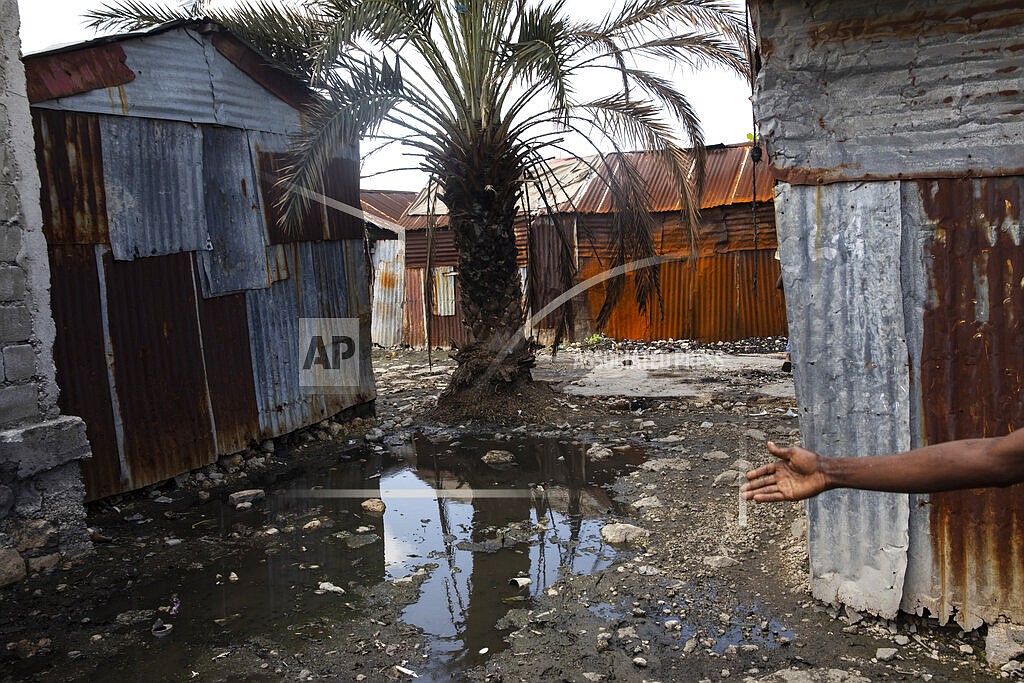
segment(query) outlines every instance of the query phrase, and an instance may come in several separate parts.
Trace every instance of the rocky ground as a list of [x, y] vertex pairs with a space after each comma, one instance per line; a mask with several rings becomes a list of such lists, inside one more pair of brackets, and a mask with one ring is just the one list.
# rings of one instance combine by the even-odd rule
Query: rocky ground
[[[402, 621], [402, 610], [438, 565], [427, 562], [402, 579], [372, 582], [326, 581], [334, 544], [355, 548], [379, 529], [379, 517], [365, 507], [261, 510], [262, 495], [229, 497], [245, 489], [269, 492], [316, 470], [375, 466], [385, 443], [396, 444], [420, 428], [447, 429], [449, 434], [515, 433], [584, 441], [594, 460], [628, 447], [643, 447], [648, 459], [610, 485], [613, 497], [624, 506], [604, 520], [603, 537], [621, 551], [611, 566], [590, 574], [566, 576], [524, 606], [512, 608], [497, 626], [509, 646], [458, 672], [456, 679], [508, 681], [857, 681], [892, 680], [972, 681], [1020, 676], [1019, 661], [995, 669], [986, 662], [984, 633], [964, 633], [909, 616], [887, 621], [818, 603], [808, 596], [804, 509], [798, 503], [756, 507], [738, 501], [739, 472], [766, 460], [765, 440], [799, 440], [789, 377], [780, 372], [779, 339], [705, 348], [683, 342], [646, 345], [596, 342], [541, 358], [535, 375], [556, 387], [542, 421], [515, 425], [433, 424], [424, 419], [452, 369], [443, 352], [435, 352], [432, 367], [423, 352], [378, 351], [375, 358], [378, 381], [377, 421], [331, 422], [138, 494], [93, 504], [90, 516], [98, 542], [93, 556], [37, 574], [0, 595], [0, 680], [410, 680], [433, 656], [423, 632]], [[287, 604], [233, 608], [232, 586], [250, 585], [243, 566], [277, 578], [267, 604], [291, 590]], [[216, 623], [187, 631], [187, 614], [197, 601], [222, 602]], [[345, 514], [359, 518], [357, 533], [332, 532], [333, 520]], [[162, 638], [156, 620], [178, 624], [172, 637]], [[232, 631], [231, 621], [249, 619], [252, 628]], [[189, 647], [173, 647], [174, 637], [189, 638]]]

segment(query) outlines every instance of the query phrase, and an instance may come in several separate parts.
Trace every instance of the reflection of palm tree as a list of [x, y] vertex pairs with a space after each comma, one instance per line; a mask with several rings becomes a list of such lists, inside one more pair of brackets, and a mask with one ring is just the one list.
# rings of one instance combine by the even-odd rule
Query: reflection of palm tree
[[[456, 565], [454, 557], [454, 546], [448, 517], [447, 502], [442, 495], [437, 495], [436, 500], [438, 507], [439, 520], [442, 534], [442, 541], [445, 555], [449, 569], [448, 575], [444, 580], [448, 609], [453, 625], [459, 621], [466, 610], [465, 603], [459, 591], [458, 583], [456, 579]], [[436, 455], [436, 448], [431, 444], [431, 454], [433, 463], [434, 481], [433, 488], [439, 492], [443, 490], [440, 474], [441, 470]], [[453, 607], [451, 595], [454, 591], [459, 609], [459, 615], [457, 618]]]

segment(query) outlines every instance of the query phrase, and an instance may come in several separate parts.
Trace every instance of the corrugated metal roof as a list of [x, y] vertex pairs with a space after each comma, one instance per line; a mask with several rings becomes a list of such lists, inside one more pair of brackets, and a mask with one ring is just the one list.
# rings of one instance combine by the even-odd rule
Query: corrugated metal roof
[[102, 155], [98, 117], [94, 115], [32, 109], [32, 114], [36, 146], [36, 158], [41, 180], [41, 203], [44, 231], [48, 244], [97, 244], [109, 241]]
[[[299, 130], [300, 116], [297, 110], [271, 93], [232, 63], [212, 44], [210, 36], [192, 27], [180, 26], [158, 33], [125, 36], [118, 44], [126, 56], [125, 66], [135, 74], [134, 81], [35, 103], [35, 107], [229, 126], [285, 134]], [[55, 59], [68, 60], [70, 51], [32, 56], [28, 62], [43, 62]], [[83, 69], [105, 68], [103, 63], [85, 62]]]
[[206, 298], [269, 286], [264, 256], [267, 244], [261, 214], [256, 181], [248, 141], [244, 131], [228, 128], [204, 127], [202, 132], [203, 154], [202, 174], [204, 179], [206, 216], [212, 249], [198, 253], [203, 294]]
[[[610, 212], [612, 208], [608, 189], [602, 178], [608, 167], [619, 173], [620, 158], [624, 156], [637, 166], [652, 199], [652, 212], [680, 211], [682, 206], [671, 172], [657, 156], [651, 153], [633, 152], [624, 155], [610, 154], [606, 156], [606, 166], [596, 157], [577, 159], [558, 159], [547, 161], [548, 169], [535, 180], [527, 184], [527, 192], [519, 205], [519, 212], [545, 213], [545, 206], [552, 206], [563, 212], [585, 214]], [[701, 202], [701, 209], [750, 202], [753, 194], [751, 143], [707, 147], [705, 190]], [[773, 200], [773, 181], [767, 163], [758, 163], [756, 167], [758, 201], [767, 202]], [[428, 203], [433, 195], [427, 188], [420, 192], [408, 211], [410, 215], [426, 215]], [[448, 211], [442, 202], [436, 201], [435, 213], [444, 214]], [[546, 205], [541, 195], [547, 194]]]
[[[900, 183], [896, 182], [844, 183], [826, 186], [780, 186], [775, 202], [797, 395], [800, 399], [800, 426], [804, 447], [830, 456], [853, 457], [904, 451], [910, 447], [910, 416], [911, 394], [904, 312]], [[893, 617], [901, 604], [909, 538], [909, 504], [907, 495], [834, 489], [808, 502], [809, 536], [812, 591], [817, 599]]]
[[100, 123], [106, 203], [111, 244], [115, 259], [124, 260], [189, 251], [207, 250], [210, 246], [204, 196], [202, 131], [197, 127], [174, 121], [121, 117], [101, 116]]
[[25, 60], [27, 93], [30, 105], [47, 100], [67, 97], [101, 88], [113, 88], [131, 82], [137, 75], [125, 65], [126, 55], [120, 44], [102, 44], [71, 51], [36, 57], [27, 56]]
[[411, 191], [387, 190], [370, 190], [364, 189], [360, 191], [361, 208], [367, 215], [367, 220], [372, 221], [376, 218], [387, 221], [380, 226], [395, 231], [395, 225], [404, 228], [426, 227], [426, 218], [406, 216], [406, 212], [418, 193]]

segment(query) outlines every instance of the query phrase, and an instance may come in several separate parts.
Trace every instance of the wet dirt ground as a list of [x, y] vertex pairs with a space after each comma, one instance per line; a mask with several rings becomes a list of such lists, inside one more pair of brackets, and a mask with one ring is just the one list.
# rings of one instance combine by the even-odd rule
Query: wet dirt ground
[[[429, 423], [425, 418], [452, 367], [443, 353], [435, 353], [431, 368], [424, 353], [383, 351], [375, 355], [379, 392], [376, 421], [332, 422], [143, 492], [91, 504], [90, 523], [98, 534], [94, 553], [0, 591], [0, 680], [501, 680], [505, 681], [898, 680], [972, 681], [995, 677], [983, 664], [983, 638], [904, 615], [896, 623], [834, 609], [808, 597], [803, 505], [745, 506], [737, 496], [737, 472], [766, 460], [764, 442], [799, 440], [791, 378], [779, 371], [781, 355], [655, 348], [572, 350], [541, 358], [535, 376], [556, 388], [541, 423], [502, 425]], [[645, 538], [613, 546], [602, 535], [602, 526], [620, 522], [641, 528]], [[512, 462], [485, 464], [481, 456], [503, 450]], [[383, 501], [384, 511], [367, 510], [364, 501]], [[251, 501], [230, 494], [259, 489]]]

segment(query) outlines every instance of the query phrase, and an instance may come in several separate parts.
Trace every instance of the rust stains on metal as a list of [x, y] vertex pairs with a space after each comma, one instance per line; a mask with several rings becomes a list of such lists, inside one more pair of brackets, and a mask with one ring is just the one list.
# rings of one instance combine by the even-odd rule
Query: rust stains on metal
[[[454, 234], [451, 230], [445, 229], [434, 230], [433, 241], [433, 256], [432, 263], [433, 267], [458, 265], [458, 253], [455, 247]], [[427, 250], [428, 246], [426, 230], [416, 230], [407, 232], [406, 253], [406, 268], [425, 268], [427, 264]]]
[[283, 174], [283, 170], [287, 164], [287, 155], [283, 153], [258, 150], [257, 155], [257, 169], [259, 176], [259, 184], [269, 245], [282, 244], [300, 241], [312, 241], [325, 239], [325, 215], [322, 208], [318, 211], [316, 206], [309, 212], [297, 230], [293, 232], [285, 231], [281, 224], [282, 213], [280, 209], [283, 193], [278, 183]]
[[304, 87], [299, 79], [289, 75], [238, 37], [223, 30], [213, 34], [211, 41], [218, 52], [239, 69], [272, 94], [299, 111], [303, 111], [315, 101], [315, 95], [308, 87]]
[[106, 44], [71, 52], [65, 52], [28, 56], [23, 59], [25, 65], [28, 97], [30, 104], [67, 97], [101, 88], [113, 88], [133, 81], [137, 75], [125, 65], [126, 55], [120, 44]]
[[116, 361], [112, 369], [119, 400], [124, 437], [123, 458], [129, 463], [131, 476], [128, 489], [139, 488], [211, 463], [216, 459], [211, 403], [204, 370], [191, 254], [182, 253], [127, 262], [115, 261], [108, 251], [104, 257], [110, 341]]
[[99, 292], [100, 284], [95, 247], [91, 245], [50, 244], [49, 251], [51, 282], [50, 294], [56, 330], [54, 358], [60, 390], [59, 402], [62, 413], [81, 417], [85, 422], [93, 457], [81, 462], [87, 492], [86, 500], [102, 498], [125, 490], [127, 482], [122, 480], [105, 348], [105, 337]]
[[427, 228], [427, 216], [408, 216], [406, 212], [417, 196], [418, 192], [391, 190], [365, 190], [360, 190], [360, 202], [368, 220], [372, 221], [374, 217], [379, 217], [409, 230]]
[[70, 112], [33, 109], [32, 114], [36, 145], [36, 157], [42, 182], [40, 199], [43, 215], [44, 231], [48, 244], [97, 244], [109, 242], [103, 166], [99, 124], [95, 115]]
[[[731, 145], [715, 145], [707, 148], [707, 156], [705, 186], [700, 205], [702, 209], [751, 201], [753, 190], [751, 179], [751, 143]], [[677, 211], [682, 209], [682, 202], [671, 171], [659, 157], [653, 154], [629, 153], [628, 157], [637, 167], [651, 197], [651, 212]], [[579, 213], [607, 213], [613, 210], [610, 195], [603, 181], [595, 175], [580, 193], [574, 205]], [[767, 164], [759, 163], [755, 165], [758, 201], [771, 201], [773, 197], [773, 182]], [[608, 155], [609, 162], [614, 166], [619, 155]], [[563, 210], [570, 210], [568, 206], [563, 206]]]
[[[922, 367], [925, 438], [929, 444], [965, 438], [1001, 436], [1024, 426], [1024, 390], [1020, 381], [1024, 366], [1024, 287], [1024, 251], [1021, 247], [1021, 206], [1024, 201], [1024, 177], [973, 179], [917, 182], [927, 215], [935, 224], [929, 283], [931, 302], [925, 310]], [[1002, 615], [1024, 620], [1024, 484], [1008, 488], [950, 492], [931, 496], [931, 540], [942, 593], [940, 621], [945, 621], [955, 612], [959, 623], [975, 623]]]
[[970, 7], [941, 8], [888, 14], [883, 13], [868, 17], [856, 17], [817, 24], [808, 30], [810, 45], [814, 47], [831, 42], [883, 40], [897, 38], [920, 38], [949, 35], [967, 35], [986, 31], [1024, 26], [1024, 10], [1017, 0], [1005, 0], [1001, 2], [990, 2], [976, 3]]
[[245, 449], [259, 430], [251, 354], [248, 347], [248, 326], [247, 307], [244, 293], [197, 299], [202, 345], [202, 355], [215, 425], [217, 452], [223, 454], [234, 453]]

